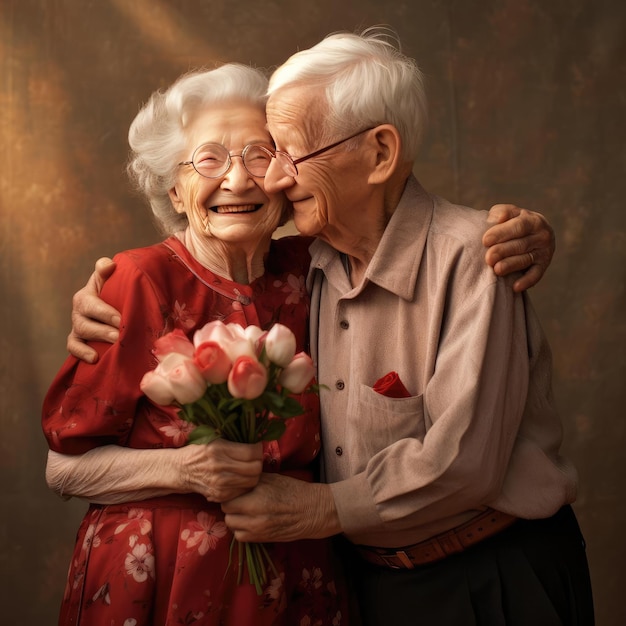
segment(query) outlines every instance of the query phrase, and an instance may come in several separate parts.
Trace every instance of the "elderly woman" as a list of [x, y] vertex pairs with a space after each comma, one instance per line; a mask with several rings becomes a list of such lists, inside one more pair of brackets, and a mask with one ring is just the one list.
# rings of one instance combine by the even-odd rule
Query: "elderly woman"
[[231, 63], [213, 71], [186, 74], [164, 93], [156, 92], [133, 121], [128, 137], [132, 150], [129, 172], [148, 199], [154, 214], [168, 236], [161, 244], [116, 255], [117, 270], [102, 289], [102, 298], [121, 312], [120, 340], [114, 344], [92, 343], [100, 357], [95, 367], [69, 357], [54, 380], [43, 405], [43, 429], [51, 449], [47, 473], [50, 484], [60, 495], [84, 497], [92, 502], [79, 530], [61, 610], [60, 624], [220, 624], [247, 625], [312, 623], [347, 624], [325, 542], [299, 542], [267, 546], [276, 569], [260, 597], [252, 585], [238, 582], [238, 566], [230, 555], [231, 537], [219, 504], [256, 486], [261, 471], [283, 471], [311, 481], [320, 440], [317, 399], [309, 393], [305, 415], [289, 420], [287, 430], [278, 443], [247, 445], [217, 440], [208, 445], [185, 446], [189, 424], [180, 420], [175, 408], [156, 405], [140, 392], [141, 377], [154, 367], [152, 349], [155, 338], [175, 328], [189, 335], [212, 319], [264, 327], [280, 321], [295, 333], [299, 350], [306, 350], [308, 299], [303, 286], [309, 263], [306, 238], [270, 239], [288, 212], [284, 196], [266, 196], [262, 182], [271, 157], [272, 142], [265, 125], [265, 76], [253, 69]]

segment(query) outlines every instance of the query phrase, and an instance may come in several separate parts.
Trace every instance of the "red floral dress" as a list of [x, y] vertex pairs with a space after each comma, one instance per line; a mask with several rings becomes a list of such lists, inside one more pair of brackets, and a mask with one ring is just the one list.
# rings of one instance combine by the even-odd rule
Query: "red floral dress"
[[[345, 595], [333, 572], [329, 541], [304, 541], [266, 545], [279, 574], [270, 573], [268, 586], [260, 597], [248, 582], [238, 584], [236, 556], [228, 567], [232, 535], [226, 526], [220, 506], [196, 494], [173, 495], [117, 505], [91, 505], [80, 525], [58, 624], [93, 626], [203, 625], [262, 626], [272, 624], [288, 626], [346, 625]], [[190, 425], [177, 417], [176, 409], [154, 405], [138, 389], [143, 374], [157, 365], [151, 351], [156, 337], [179, 327], [191, 337], [196, 329], [213, 319], [267, 328], [277, 321], [289, 327], [297, 337], [299, 351], [307, 348], [308, 300], [304, 282], [309, 263], [308, 240], [296, 237], [273, 241], [264, 276], [247, 286], [220, 278], [196, 262], [176, 237], [150, 247], [128, 251], [116, 256], [117, 268], [102, 290], [102, 297], [121, 312], [120, 340], [114, 345], [95, 343], [101, 359], [93, 366], [69, 357], [54, 380], [43, 405], [43, 429], [52, 450], [67, 454], [79, 454], [101, 445], [114, 444], [135, 448], [173, 448], [185, 445]], [[279, 471], [312, 481], [320, 443], [318, 402], [313, 393], [301, 397], [307, 413], [287, 421], [288, 429], [278, 443], [271, 442], [265, 446], [265, 471]]]

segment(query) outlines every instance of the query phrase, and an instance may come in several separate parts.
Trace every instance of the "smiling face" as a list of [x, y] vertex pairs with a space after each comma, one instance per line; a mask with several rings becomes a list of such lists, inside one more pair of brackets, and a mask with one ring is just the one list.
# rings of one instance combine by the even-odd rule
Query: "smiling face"
[[253, 245], [263, 239], [268, 239], [279, 224], [286, 204], [283, 194], [265, 195], [263, 178], [253, 177], [245, 168], [239, 155], [247, 144], [259, 144], [269, 147], [273, 145], [267, 128], [264, 111], [247, 103], [227, 102], [210, 108], [198, 114], [186, 130], [186, 150], [183, 156], [183, 161], [190, 161], [197, 147], [206, 143], [223, 144], [232, 156], [232, 164], [228, 172], [217, 178], [206, 178], [197, 173], [192, 166], [180, 166], [175, 186], [170, 192], [170, 197], [176, 210], [187, 214], [191, 231], [195, 236], [214, 238], [227, 242]]
[[[367, 178], [369, 171], [366, 156], [360, 148], [350, 150], [344, 145], [340, 145], [298, 165], [298, 175], [294, 177], [286, 176], [274, 159], [266, 176], [266, 188], [272, 192], [284, 191], [293, 205], [293, 218], [297, 229], [304, 235], [317, 236], [332, 244], [355, 228], [360, 219], [367, 200]], [[278, 149], [287, 152], [295, 159], [322, 147], [316, 137], [319, 124], [323, 124], [324, 114], [316, 104], [320, 102], [319, 91], [314, 88], [291, 87], [270, 96], [267, 108], [268, 127]]]

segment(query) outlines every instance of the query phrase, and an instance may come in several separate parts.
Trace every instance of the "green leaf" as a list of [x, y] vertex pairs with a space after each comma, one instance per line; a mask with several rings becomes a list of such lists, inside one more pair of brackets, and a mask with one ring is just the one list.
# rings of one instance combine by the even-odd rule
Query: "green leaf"
[[187, 404], [182, 406], [182, 407], [178, 412], [178, 416], [183, 420], [188, 422], [195, 423], [193, 407], [191, 404]]
[[188, 442], [191, 444], [207, 444], [215, 440], [220, 437], [219, 432], [213, 427], [206, 425], [199, 425], [188, 435]]
[[263, 396], [263, 402], [266, 407], [274, 414], [279, 415], [283, 409], [285, 402], [286, 398], [276, 392], [266, 391]]
[[280, 414], [279, 412], [273, 412], [281, 417], [286, 418], [297, 416], [303, 414], [304, 410], [301, 404], [295, 399], [291, 397], [285, 397], [284, 400], [283, 406], [280, 410]]
[[219, 402], [217, 407], [220, 413], [227, 414], [240, 408], [247, 400], [236, 398], [220, 398]]
[[305, 393], [315, 393], [319, 395], [319, 391], [322, 389], [328, 390], [329, 388], [327, 385], [323, 384], [311, 384], [305, 391]]
[[271, 419], [266, 422], [259, 433], [259, 440], [264, 441], [271, 441], [278, 440], [282, 435], [285, 432], [286, 426], [285, 422], [281, 419]]

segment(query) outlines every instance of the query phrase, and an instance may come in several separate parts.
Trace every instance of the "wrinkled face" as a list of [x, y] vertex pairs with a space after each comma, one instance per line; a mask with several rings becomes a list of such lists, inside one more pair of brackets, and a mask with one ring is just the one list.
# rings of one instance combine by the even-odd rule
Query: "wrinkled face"
[[240, 155], [245, 145], [260, 144], [271, 148], [273, 143], [267, 129], [264, 111], [249, 104], [237, 102], [230, 102], [215, 106], [197, 115], [186, 130], [187, 141], [183, 161], [190, 161], [197, 147], [206, 143], [222, 144], [231, 153], [232, 163], [229, 171], [217, 178], [202, 177], [191, 165], [180, 167], [175, 187], [170, 191], [170, 196], [177, 211], [187, 213], [190, 227], [196, 235], [237, 243], [256, 242], [264, 238], [269, 238], [278, 225], [286, 205], [286, 199], [282, 193], [267, 195], [264, 190], [264, 179], [252, 176], [243, 165], [242, 159], [233, 155]]
[[[273, 193], [282, 190], [293, 204], [293, 219], [298, 230], [304, 235], [317, 236], [332, 243], [338, 232], [348, 230], [353, 220], [359, 220], [359, 208], [366, 190], [367, 172], [367, 163], [362, 151], [358, 149], [346, 150], [346, 146], [342, 145], [297, 165], [298, 175], [294, 177], [286, 176], [274, 158], [265, 178], [266, 188]], [[322, 147], [316, 131], [324, 120], [319, 105], [319, 93], [314, 89], [293, 87], [285, 89], [270, 97], [267, 108], [267, 123], [277, 149], [289, 153], [294, 160]]]

